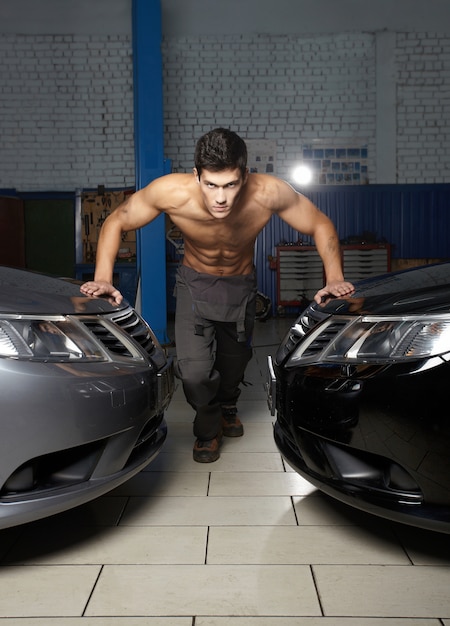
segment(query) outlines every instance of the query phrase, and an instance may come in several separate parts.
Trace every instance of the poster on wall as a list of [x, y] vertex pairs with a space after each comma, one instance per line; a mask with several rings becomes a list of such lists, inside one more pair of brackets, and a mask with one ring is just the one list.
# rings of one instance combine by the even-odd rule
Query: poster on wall
[[274, 174], [276, 169], [275, 167], [276, 151], [276, 141], [270, 140], [249, 140], [245, 140], [247, 146], [248, 154], [248, 165], [250, 173], [263, 173]]
[[302, 164], [310, 168], [313, 176], [312, 180], [312, 184], [329, 185], [360, 185], [369, 183], [368, 174], [368, 152], [367, 145], [356, 145], [352, 144], [336, 146], [316, 143], [302, 146]]

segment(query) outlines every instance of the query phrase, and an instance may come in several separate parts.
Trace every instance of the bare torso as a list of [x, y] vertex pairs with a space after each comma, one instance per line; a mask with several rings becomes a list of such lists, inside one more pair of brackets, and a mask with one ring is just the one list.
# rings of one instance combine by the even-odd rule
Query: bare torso
[[248, 274], [252, 272], [254, 261], [254, 246], [256, 237], [271, 217], [271, 212], [262, 200], [263, 196], [263, 187], [251, 176], [243, 188], [230, 214], [221, 219], [214, 218], [205, 207], [198, 185], [193, 176], [186, 175], [183, 198], [176, 198], [173, 206], [166, 208], [165, 212], [182, 233], [184, 238], [184, 255], [183, 264], [201, 273], [215, 274], [227, 276]]
[[245, 275], [253, 272], [255, 239], [274, 214], [278, 215], [291, 227], [297, 231], [313, 237], [323, 262], [328, 284], [316, 294], [315, 298], [318, 303], [324, 295], [342, 296], [351, 293], [355, 288], [343, 279], [338, 237], [331, 221], [306, 198], [280, 179], [266, 174], [250, 174], [247, 178], [240, 175], [239, 170], [223, 170], [197, 177], [192, 174], [170, 174], [157, 179], [131, 196], [106, 219], [101, 231], [97, 253], [95, 279], [84, 284], [80, 289], [86, 295], [95, 296], [110, 295], [118, 305], [123, 297], [112, 283], [113, 266], [123, 233], [143, 227], [162, 214], [166, 214], [183, 235], [185, 247], [183, 264], [201, 273], [228, 276]]

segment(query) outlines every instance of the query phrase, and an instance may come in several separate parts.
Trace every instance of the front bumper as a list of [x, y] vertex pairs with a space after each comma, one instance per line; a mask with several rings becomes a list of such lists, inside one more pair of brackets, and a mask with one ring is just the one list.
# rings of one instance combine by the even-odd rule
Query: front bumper
[[167, 432], [164, 413], [173, 393], [173, 365], [171, 359], [160, 372], [143, 362], [130, 364], [119, 363], [81, 364], [69, 370], [64, 364], [31, 363], [3, 360], [1, 364], [2, 413], [0, 420], [3, 436], [0, 445], [0, 529], [48, 516], [84, 503], [109, 491], [135, 475], [155, 458], [166, 438]]
[[276, 444], [286, 461], [304, 477], [324, 492], [354, 507], [386, 518], [420, 527], [450, 533], [450, 464], [448, 458], [450, 439], [449, 419], [443, 400], [448, 372], [445, 365], [437, 371], [414, 376], [396, 376], [394, 371], [374, 374], [366, 379], [355, 375], [348, 378], [325, 367], [285, 369], [269, 362], [268, 405], [276, 406], [277, 416], [274, 432]]

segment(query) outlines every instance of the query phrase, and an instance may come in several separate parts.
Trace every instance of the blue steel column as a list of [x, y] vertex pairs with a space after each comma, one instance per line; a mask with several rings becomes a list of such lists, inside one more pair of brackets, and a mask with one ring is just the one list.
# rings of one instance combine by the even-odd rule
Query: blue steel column
[[[133, 0], [133, 21], [134, 115], [136, 188], [140, 189], [156, 178], [165, 173], [163, 131], [162, 61], [161, 56], [161, 13], [160, 0]], [[166, 280], [165, 222], [163, 215], [137, 233], [137, 268], [141, 300], [141, 314], [152, 327], [159, 340], [163, 342], [167, 341]]]

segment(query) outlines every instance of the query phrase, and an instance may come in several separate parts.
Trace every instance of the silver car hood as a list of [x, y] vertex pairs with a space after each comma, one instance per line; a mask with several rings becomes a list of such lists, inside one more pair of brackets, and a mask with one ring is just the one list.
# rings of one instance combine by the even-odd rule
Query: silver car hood
[[97, 314], [108, 313], [126, 308], [128, 304], [125, 300], [119, 305], [113, 305], [105, 298], [94, 298], [84, 296], [80, 291], [80, 284], [70, 279], [62, 279], [19, 269], [0, 266], [0, 313], [33, 314]]

